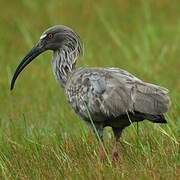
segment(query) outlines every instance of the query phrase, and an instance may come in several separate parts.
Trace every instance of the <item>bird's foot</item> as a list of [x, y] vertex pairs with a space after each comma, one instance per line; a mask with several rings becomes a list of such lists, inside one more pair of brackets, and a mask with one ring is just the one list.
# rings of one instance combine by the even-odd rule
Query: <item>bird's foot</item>
[[119, 153], [117, 151], [113, 151], [112, 154], [112, 162], [115, 163], [119, 161]]
[[119, 162], [119, 152], [117, 146], [115, 145], [112, 150], [112, 162], [115, 163]]

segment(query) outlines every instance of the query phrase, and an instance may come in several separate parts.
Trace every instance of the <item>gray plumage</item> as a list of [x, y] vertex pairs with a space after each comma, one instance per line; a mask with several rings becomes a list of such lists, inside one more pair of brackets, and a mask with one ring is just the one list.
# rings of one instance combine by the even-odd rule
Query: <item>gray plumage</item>
[[11, 89], [13, 88], [16, 78], [25, 66], [37, 56], [41, 53], [47, 50], [53, 50], [52, 68], [55, 76], [60, 85], [64, 88], [67, 99], [72, 107], [91, 128], [90, 115], [93, 121], [93, 122], [96, 127], [100, 137], [103, 138], [103, 128], [107, 126], [111, 126], [117, 140], [120, 136], [122, 130], [133, 122], [141, 121], [145, 119], [159, 123], [165, 123], [166, 121], [163, 114], [168, 111], [170, 104], [170, 99], [168, 95], [168, 90], [162, 87], [144, 82], [126, 71], [118, 68], [76, 68], [75, 65], [78, 58], [82, 52], [81, 42], [79, 36], [71, 29], [65, 26], [59, 25], [61, 26], [55, 26], [50, 28], [43, 33], [37, 45], [23, 60], [18, 67], [12, 80]]

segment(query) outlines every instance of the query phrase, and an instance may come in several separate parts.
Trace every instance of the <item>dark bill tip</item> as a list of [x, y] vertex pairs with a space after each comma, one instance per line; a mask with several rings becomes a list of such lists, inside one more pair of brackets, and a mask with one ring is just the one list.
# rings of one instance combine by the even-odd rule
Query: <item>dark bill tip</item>
[[16, 80], [18, 76], [25, 67], [36, 57], [43, 52], [43, 49], [38, 47], [37, 45], [36, 47], [32, 48], [32, 50], [25, 56], [16, 69], [12, 79], [11, 82], [10, 90], [12, 91], [14, 87]]

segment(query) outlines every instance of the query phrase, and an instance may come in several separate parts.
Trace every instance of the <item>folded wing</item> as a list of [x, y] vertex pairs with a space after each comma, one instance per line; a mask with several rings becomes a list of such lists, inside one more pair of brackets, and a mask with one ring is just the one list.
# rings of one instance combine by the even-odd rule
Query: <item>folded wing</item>
[[161, 114], [166, 113], [170, 105], [170, 99], [168, 95], [168, 90], [162, 87], [152, 84], [146, 83], [137, 78], [131, 74], [123, 70], [116, 68], [105, 68], [106, 75], [102, 77], [100, 75], [98, 81], [94, 81], [94, 83], [92, 83], [93, 89], [97, 89], [96, 94], [92, 95], [96, 97], [99, 105], [99, 109], [103, 114], [116, 117], [120, 115], [128, 112], [132, 112], [136, 111], [149, 114]]

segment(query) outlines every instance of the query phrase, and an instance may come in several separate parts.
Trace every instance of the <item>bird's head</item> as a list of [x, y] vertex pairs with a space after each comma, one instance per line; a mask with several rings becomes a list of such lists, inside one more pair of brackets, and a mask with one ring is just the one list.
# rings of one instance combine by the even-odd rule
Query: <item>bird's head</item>
[[46, 30], [40, 37], [40, 38], [38, 42], [22, 60], [18, 66], [13, 76], [11, 83], [11, 90], [13, 90], [15, 82], [18, 76], [25, 67], [34, 59], [39, 55], [47, 50], [51, 50], [54, 51], [63, 49], [65, 46], [69, 48], [71, 48], [72, 51], [77, 49], [75, 48], [78, 47], [77, 50], [80, 51], [81, 51], [81, 45], [80, 40], [77, 34], [71, 29], [65, 26], [61, 25], [56, 25]]

